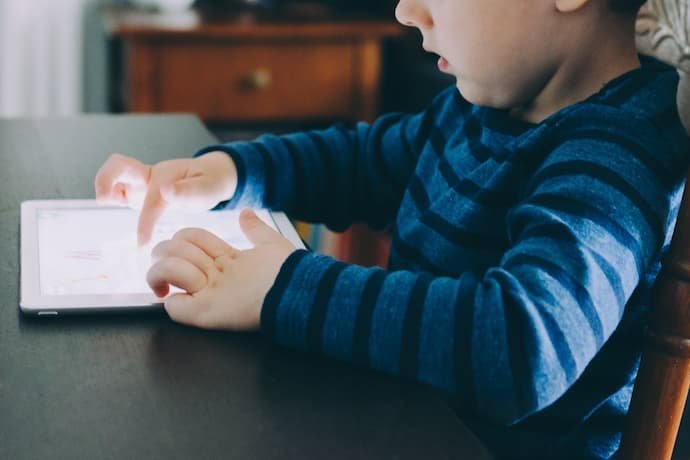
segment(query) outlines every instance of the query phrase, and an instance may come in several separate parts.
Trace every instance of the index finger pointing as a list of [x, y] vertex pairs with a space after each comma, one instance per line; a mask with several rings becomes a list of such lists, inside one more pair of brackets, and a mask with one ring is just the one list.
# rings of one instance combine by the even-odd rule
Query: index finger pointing
[[158, 185], [152, 184], [149, 188], [145, 197], [140, 213], [137, 230], [138, 243], [141, 245], [147, 244], [151, 239], [154, 226], [166, 208], [167, 204], [161, 195]]

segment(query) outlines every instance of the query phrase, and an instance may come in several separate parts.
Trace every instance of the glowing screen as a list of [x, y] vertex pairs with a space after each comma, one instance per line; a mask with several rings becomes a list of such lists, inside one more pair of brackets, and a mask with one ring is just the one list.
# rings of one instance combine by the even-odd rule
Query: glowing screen
[[[159, 241], [171, 238], [176, 231], [186, 227], [196, 227], [208, 230], [238, 249], [246, 249], [252, 246], [239, 228], [239, 211], [210, 211], [199, 214], [168, 213], [163, 215], [155, 227], [151, 243], [138, 247], [136, 235], [138, 212], [127, 208], [66, 209], [37, 209], [40, 279], [40, 287], [43, 295], [114, 294], [151, 293], [146, 281], [146, 274], [151, 264], [150, 252]], [[267, 210], [257, 210], [257, 215], [275, 229], [275, 225]]]

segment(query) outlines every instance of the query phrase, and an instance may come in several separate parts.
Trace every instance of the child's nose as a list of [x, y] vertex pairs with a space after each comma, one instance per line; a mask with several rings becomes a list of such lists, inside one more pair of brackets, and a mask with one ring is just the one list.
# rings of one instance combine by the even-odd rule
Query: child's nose
[[433, 21], [427, 9], [423, 6], [419, 0], [400, 0], [397, 5], [395, 11], [396, 20], [403, 25], [420, 28], [429, 28], [433, 25]]

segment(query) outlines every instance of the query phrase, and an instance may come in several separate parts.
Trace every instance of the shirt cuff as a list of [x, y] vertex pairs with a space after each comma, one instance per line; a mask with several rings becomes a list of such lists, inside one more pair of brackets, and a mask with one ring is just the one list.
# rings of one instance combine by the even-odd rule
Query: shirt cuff
[[269, 338], [283, 345], [304, 349], [307, 348], [306, 338], [308, 325], [316, 294], [325, 272], [334, 264], [343, 264], [331, 257], [313, 253], [305, 250], [300, 249], [293, 252], [283, 264], [273, 285], [269, 290], [264, 300], [261, 313], [261, 331]]
[[261, 184], [265, 184], [263, 169], [262, 158], [246, 143], [234, 143], [232, 144], [226, 144], [212, 145], [201, 149], [194, 154], [195, 158], [208, 153], [216, 151], [221, 151], [229, 155], [235, 165], [237, 172], [237, 184], [235, 192], [231, 199], [219, 203], [214, 209], [234, 209], [243, 207], [258, 208], [263, 208], [263, 187]]

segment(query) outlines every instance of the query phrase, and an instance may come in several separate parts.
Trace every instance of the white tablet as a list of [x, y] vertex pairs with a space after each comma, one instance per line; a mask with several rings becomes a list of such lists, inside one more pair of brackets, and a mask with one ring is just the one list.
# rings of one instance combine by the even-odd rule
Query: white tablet
[[[46, 201], [26, 201], [21, 204], [21, 266], [20, 307], [23, 313], [42, 315], [54, 315], [69, 313], [160, 309], [163, 301], [152, 293], [146, 282], [146, 274], [151, 263], [150, 254], [153, 247], [160, 241], [171, 238], [176, 231], [186, 227], [199, 227], [210, 231], [238, 249], [246, 249], [253, 246], [239, 229], [239, 211], [226, 210], [189, 214], [169, 211], [164, 214], [156, 225], [151, 242], [142, 248], [137, 245], [136, 236], [138, 212], [132, 209], [99, 204], [94, 200], [50, 200]], [[295, 229], [285, 214], [256, 209], [259, 217], [283, 235], [299, 248], [304, 246]]]

